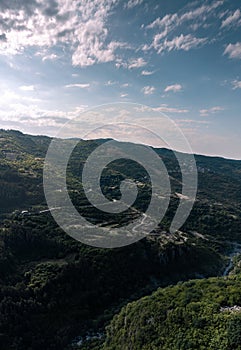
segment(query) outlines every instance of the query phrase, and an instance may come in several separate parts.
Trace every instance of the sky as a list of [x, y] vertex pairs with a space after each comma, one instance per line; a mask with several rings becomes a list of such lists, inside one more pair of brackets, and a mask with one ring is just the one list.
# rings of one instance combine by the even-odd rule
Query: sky
[[[241, 160], [241, 1], [221, 0], [208, 1], [120, 0], [55, 0], [49, 1], [35, 0], [17, 1], [0, 0], [0, 128], [15, 129], [28, 133], [54, 136], [59, 128], [71, 119], [79, 116], [87, 109], [100, 105], [118, 102], [143, 104], [152, 108], [157, 113], [163, 112], [181, 128], [195, 153], [222, 156]], [[88, 130], [96, 125], [90, 116], [86, 119], [83, 113], [83, 130], [88, 123]], [[111, 114], [105, 117], [105, 123], [111, 122]]]

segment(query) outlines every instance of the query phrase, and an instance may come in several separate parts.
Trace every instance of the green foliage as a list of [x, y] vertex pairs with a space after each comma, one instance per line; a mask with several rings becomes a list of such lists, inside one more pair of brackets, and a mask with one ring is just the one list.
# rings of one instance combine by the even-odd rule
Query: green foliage
[[240, 311], [231, 311], [228, 309], [220, 309], [225, 306], [241, 305], [241, 279], [239, 275], [228, 279], [214, 278], [206, 280], [194, 280], [174, 286], [159, 290], [148, 297], [143, 298], [124, 307], [118, 315], [117, 314], [107, 328], [107, 338], [103, 347], [104, 350], [124, 350], [159, 349], [168, 350], [205, 349], [209, 350], [213, 349], [220, 350], [240, 349], [241, 339], [241, 315]]
[[41, 215], [35, 215], [6, 220], [0, 232], [0, 243], [3, 247], [0, 256], [0, 311], [0, 333], [4, 334], [4, 339], [5, 348], [22, 349], [30, 348], [61, 349], [68, 345], [75, 336], [83, 334], [90, 328], [96, 329], [103, 328], [120, 306], [151, 292], [157, 286], [192, 277], [199, 273], [205, 276], [215, 275], [222, 269], [223, 263], [221, 256], [206, 245], [201, 246], [168, 244], [163, 246], [158, 242], [146, 239], [127, 247], [116, 249], [99, 249], [86, 246], [70, 238], [58, 228], [49, 214]]
[[[73, 338], [86, 335], [90, 331], [103, 330], [107, 323], [117, 314], [109, 326], [107, 340], [103, 346], [103, 339], [92, 339], [84, 343], [82, 349], [119, 349], [154, 349], [239, 349], [240, 339], [240, 320], [237, 315], [220, 311], [220, 306], [240, 304], [240, 281], [238, 277], [189, 282], [165, 289], [160, 289], [157, 293], [128, 305], [118, 313], [123, 305], [149, 294], [158, 287], [197, 277], [218, 276], [223, 270], [226, 261], [224, 255], [231, 240], [241, 242], [240, 194], [241, 190], [241, 162], [200, 156], [196, 157], [199, 173], [199, 184], [198, 197], [192, 212], [181, 233], [174, 235], [167, 233], [157, 238], [146, 239], [125, 248], [108, 250], [92, 248], [75, 241], [60, 230], [47, 212], [40, 214], [41, 209], [46, 209], [42, 180], [42, 170], [44, 158], [51, 139], [47, 137], [26, 135], [12, 130], [8, 131], [0, 130], [0, 210], [2, 221], [0, 229], [0, 348], [17, 350], [70, 349]], [[106, 140], [80, 141], [73, 153], [67, 171], [67, 183], [71, 199], [81, 213], [87, 217], [94, 217], [94, 221], [111, 223], [115, 220], [119, 224], [133, 219], [136, 210], [145, 210], [150, 201], [151, 185], [145, 170], [134, 162], [121, 160], [110, 164], [103, 172], [101, 180], [102, 192], [110, 199], [120, 199], [120, 182], [129, 176], [138, 183], [138, 197], [132, 208], [127, 213], [127, 219], [121, 214], [113, 218], [91, 207], [82, 189], [80, 178], [81, 170], [88, 154]], [[172, 198], [161, 228], [168, 228], [179, 202], [176, 192], [182, 192], [180, 169], [172, 151], [159, 148], [158, 152], [171, 176]], [[239, 264], [235, 268], [239, 273]], [[27, 209], [26, 214], [20, 212]], [[193, 231], [198, 231], [196, 237]], [[198, 234], [204, 235], [201, 239]]]

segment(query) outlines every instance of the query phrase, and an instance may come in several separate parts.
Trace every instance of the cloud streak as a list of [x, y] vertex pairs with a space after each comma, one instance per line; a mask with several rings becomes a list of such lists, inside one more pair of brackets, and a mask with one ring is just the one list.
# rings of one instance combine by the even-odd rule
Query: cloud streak
[[130, 60], [129, 64], [128, 65], [128, 69], [139, 68], [143, 67], [147, 65], [147, 63], [142, 57], [138, 57], [140, 58]]
[[232, 81], [233, 90], [240, 89], [241, 89], [241, 81], [235, 80]]
[[141, 68], [147, 65], [147, 61], [146, 61], [141, 57], [137, 57], [139, 58], [132, 58], [130, 59], [126, 62], [120, 59], [117, 61], [116, 66], [118, 68], [122, 67], [125, 68], [129, 69], [129, 70]]
[[146, 86], [144, 87], [143, 87], [141, 91], [144, 93], [142, 94], [149, 95], [150, 95], [154, 93], [155, 91], [155, 87], [153, 86]]
[[164, 91], [167, 92], [174, 92], [174, 93], [178, 92], [182, 90], [182, 85], [180, 84], [172, 84], [174, 85], [170, 85], [166, 87]]
[[237, 42], [236, 44], [231, 44], [231, 43], [226, 46], [224, 53], [224, 55], [228, 55], [230, 59], [241, 59], [241, 42]]
[[163, 18], [157, 17], [153, 22], [146, 26], [147, 29], [152, 29], [156, 28], [163, 29], [163, 35], [165, 36], [176, 29], [183, 24], [187, 24], [185, 23], [198, 20], [198, 25], [201, 25], [209, 16], [213, 15], [214, 11], [223, 4], [223, 1], [216, 1], [211, 4], [205, 4], [191, 10], [182, 13], [166, 14]]
[[90, 87], [90, 84], [88, 83], [75, 83], [73, 84], [69, 84], [65, 85], [65, 88], [77, 88], [86, 89]]
[[143, 70], [141, 73], [141, 75], [145, 76], [149, 76], [154, 74], [154, 71]]
[[130, 9], [135, 7], [143, 3], [143, 0], [129, 0], [125, 6], [123, 7]]
[[22, 85], [24, 86], [20, 86], [19, 89], [23, 91], [34, 91], [34, 85]]
[[53, 53], [42, 57], [42, 61], [44, 62], [50, 60], [48, 61], [53, 61], [59, 58], [59, 56]]
[[[153, 48], [159, 53], [166, 51], [179, 50], [189, 51], [190, 49], [195, 48], [207, 43], [207, 38], [198, 38], [193, 35], [193, 32], [203, 25], [214, 15], [217, 8], [223, 4], [223, 1], [216, 1], [211, 4], [205, 4], [187, 11], [171, 14], [166, 14], [163, 18], [157, 17], [153, 22], [146, 26], [146, 30], [158, 30], [158, 32], [154, 34], [152, 43], [148, 46], [149, 45], [144, 45], [142, 49], [145, 51], [146, 50]], [[178, 36], [174, 36], [177, 31], [179, 32], [184, 30], [185, 27], [185, 31], [191, 30], [191, 33], [183, 33]]]
[[214, 114], [219, 112], [224, 111], [224, 108], [220, 106], [215, 106], [213, 107], [212, 107], [208, 109], [202, 109], [198, 112], [200, 112], [200, 116], [205, 117], [209, 116], [210, 114]]
[[168, 113], [174, 113], [178, 114], [187, 113], [190, 111], [187, 109], [183, 108], [169, 107], [168, 105], [164, 104], [163, 104], [160, 106], [152, 109], [159, 112]]
[[233, 25], [237, 26], [241, 25], [241, 13], [239, 9], [234, 12], [234, 13], [229, 15], [226, 19], [222, 21], [221, 28], [233, 26], [235, 26]]
[[193, 48], [196, 48], [201, 46], [205, 43], [207, 42], [207, 38], [197, 38], [191, 35], [192, 34], [185, 35], [181, 34], [180, 36], [177, 36], [170, 40], [165, 39], [164, 41], [160, 40], [160, 38], [158, 34], [154, 37], [153, 46], [157, 51], [158, 53], [162, 53], [166, 51], [168, 52], [177, 50], [181, 50], [188, 51]]

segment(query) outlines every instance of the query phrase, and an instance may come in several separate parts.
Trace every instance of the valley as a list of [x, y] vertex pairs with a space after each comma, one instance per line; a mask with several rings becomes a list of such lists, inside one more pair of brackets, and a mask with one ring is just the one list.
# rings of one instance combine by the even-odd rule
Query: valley
[[[171, 200], [166, 214], [156, 230], [140, 241], [126, 247], [112, 249], [94, 248], [76, 241], [64, 233], [54, 221], [46, 204], [42, 184], [42, 170], [44, 157], [50, 142], [48, 137], [25, 135], [19, 132], [1, 130], [0, 134], [1, 158], [0, 165], [1, 201], [0, 254], [0, 341], [4, 349], [109, 349], [128, 349], [131, 343], [133, 349], [159, 349], [162, 343], [162, 349], [194, 349], [196, 345], [187, 345], [187, 338], [178, 340], [185, 345], [172, 344], [159, 329], [161, 322], [168, 337], [173, 335], [164, 328], [171, 329], [172, 322], [177, 322], [177, 312], [181, 312], [179, 323], [190, 314], [185, 315], [185, 308], [190, 306], [191, 314], [198, 313], [197, 324], [202, 325], [201, 305], [205, 305], [204, 311], [209, 312], [206, 296], [210, 294], [210, 299], [219, 303], [215, 308], [241, 305], [238, 289], [240, 281], [239, 272], [239, 256], [241, 240], [240, 190], [241, 186], [241, 162], [218, 158], [196, 156], [199, 180], [198, 194], [191, 214], [184, 226], [173, 235], [168, 231], [180, 198], [181, 191], [180, 172], [173, 153], [165, 149], [156, 150], [171, 175]], [[150, 186], [141, 170], [132, 164], [126, 172], [124, 163], [117, 163], [103, 172], [102, 186], [104, 195], [114, 200], [119, 198], [119, 184], [122, 178], [136, 175], [139, 183], [139, 202], [127, 213], [127, 217], [102, 215], [92, 207], [83, 193], [79, 173], [88, 154], [104, 140], [80, 141], [73, 155], [73, 163], [69, 168], [67, 180], [70, 196], [78, 211], [93, 223], [105, 226], [128, 221], [141, 214], [141, 224], [148, 224], [148, 219], [144, 212], [147, 205]], [[199, 338], [206, 328], [193, 328], [192, 339], [196, 339], [195, 332], [200, 332]], [[228, 298], [223, 296], [225, 286], [233, 290]], [[206, 320], [211, 335], [215, 326]], [[174, 310], [173, 318], [166, 319], [163, 314], [171, 316], [168, 310]], [[219, 319], [220, 327], [225, 327], [223, 319]], [[148, 310], [139, 314], [139, 304], [141, 310]], [[50, 209], [59, 211], [59, 206]], [[200, 288], [205, 290], [200, 297]], [[220, 283], [220, 297], [217, 290]], [[186, 328], [180, 328], [185, 335]], [[180, 292], [184, 299], [178, 297]]]

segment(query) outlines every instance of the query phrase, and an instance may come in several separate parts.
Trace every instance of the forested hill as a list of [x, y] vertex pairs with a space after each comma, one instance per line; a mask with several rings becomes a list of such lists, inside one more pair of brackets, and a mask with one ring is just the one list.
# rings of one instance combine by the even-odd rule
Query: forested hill
[[25, 135], [18, 131], [10, 130], [8, 131], [0, 130], [0, 180], [1, 184], [0, 189], [0, 207], [1, 213], [9, 212], [15, 209], [19, 209], [38, 204], [44, 200], [42, 186], [42, 171], [43, 161], [51, 139], [44, 136], [35, 136]]
[[[44, 160], [51, 138], [44, 136], [25, 135], [18, 131], [8, 131], [0, 130], [0, 201], [1, 215], [0, 238], [0, 349], [26, 350], [73, 349], [89, 334], [101, 334], [97, 349], [105, 347], [129, 349], [119, 333], [124, 333], [121, 314], [111, 324], [105, 345], [105, 327], [117, 312], [129, 302], [151, 293], [159, 287], [193, 278], [202, 278], [212, 276], [221, 276], [231, 261], [230, 255], [241, 241], [241, 162], [212, 157], [196, 156], [198, 170], [199, 184], [197, 199], [191, 214], [185, 225], [175, 234], [171, 234], [168, 230], [179, 201], [181, 191], [179, 167], [171, 150], [157, 149], [170, 174], [172, 191], [170, 205], [157, 233], [130, 246], [116, 249], [99, 249], [87, 246], [70, 238], [56, 224], [47, 209], [43, 191], [42, 174]], [[80, 141], [73, 154], [73, 166], [69, 167], [67, 180], [71, 198], [78, 209], [88, 206], [87, 200], [81, 189], [79, 170], [90, 153], [105, 140]], [[120, 181], [127, 176], [137, 177], [138, 182], [142, 184], [144, 177], [140, 169], [134, 164], [116, 163], [103, 174], [103, 191], [109, 198], [118, 198]], [[145, 208], [148, 199], [150, 183], [143, 183], [144, 192], [140, 194], [140, 209]], [[143, 339], [143, 346], [155, 349], [156, 345], [148, 338]], [[139, 340], [133, 336], [133, 349], [141, 349]], [[192, 296], [188, 297], [188, 284], [183, 287], [187, 293], [185, 297], [186, 303], [192, 300]], [[88, 341], [83, 346], [87, 349], [94, 349], [95, 345]], [[159, 326], [155, 317], [153, 325], [154, 337]], [[224, 302], [228, 305], [238, 301], [238, 295], [231, 301]], [[93, 209], [89, 206], [87, 215], [95, 215]], [[134, 303], [129, 310], [136, 310]], [[135, 320], [135, 314], [127, 316]], [[180, 299], [182, 307], [187, 305]], [[109, 186], [109, 179], [115, 186]], [[162, 291], [168, 295], [169, 289]], [[158, 304], [157, 296], [153, 300]], [[148, 347], [149, 340], [152, 347]], [[168, 310], [170, 305], [165, 306]]]
[[107, 338], [103, 346], [102, 350], [150, 350], [179, 350], [202, 349], [209, 350], [213, 349], [218, 350], [241, 350], [241, 275], [234, 275], [227, 278], [214, 278], [206, 280], [193, 280], [185, 283], [159, 290], [150, 296], [143, 298], [124, 307], [107, 328]]
[[[12, 208], [20, 206], [23, 207], [40, 204], [44, 201], [42, 186], [42, 169], [44, 158], [52, 138], [45, 136], [39, 136], [27, 135], [15, 130], [0, 130], [0, 171], [1, 191], [0, 202], [2, 212], [12, 210]], [[232, 204], [239, 205], [241, 198], [241, 191], [240, 193], [241, 181], [240, 177], [241, 171], [241, 161], [231, 160], [218, 157], [211, 157], [196, 155], [197, 168], [199, 173], [199, 197], [204, 200], [220, 202], [220, 206], [225, 201], [232, 206]], [[77, 148], [78, 160], [84, 161], [93, 149], [106, 140], [94, 140], [92, 141], [80, 141]], [[167, 168], [172, 174], [179, 168], [173, 152], [166, 149], [155, 149], [163, 160]], [[181, 190], [176, 184], [177, 190]]]

